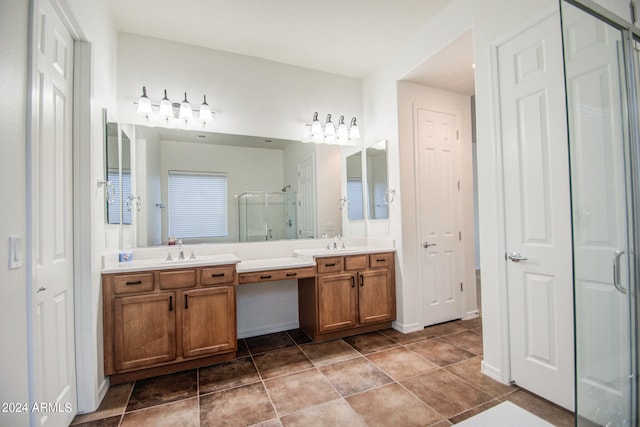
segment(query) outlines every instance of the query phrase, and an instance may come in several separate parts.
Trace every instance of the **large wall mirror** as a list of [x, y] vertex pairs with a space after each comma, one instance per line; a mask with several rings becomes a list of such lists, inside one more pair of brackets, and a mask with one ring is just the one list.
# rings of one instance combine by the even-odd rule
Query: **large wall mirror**
[[388, 189], [387, 158], [387, 142], [384, 140], [371, 146], [366, 149], [366, 173], [367, 177], [366, 181], [367, 197], [367, 217], [373, 220], [388, 219], [388, 205], [391, 201]]
[[123, 239], [140, 247], [167, 244], [173, 237], [186, 243], [246, 242], [318, 237], [325, 233], [341, 233], [340, 211], [334, 207], [340, 198], [340, 185], [341, 175], [339, 169], [340, 147], [302, 143], [298, 141], [134, 125], [124, 125], [132, 130], [130, 173], [133, 185], [129, 193], [124, 188], [123, 199], [133, 194], [140, 209], [130, 209], [132, 227], [121, 228], [136, 235]]

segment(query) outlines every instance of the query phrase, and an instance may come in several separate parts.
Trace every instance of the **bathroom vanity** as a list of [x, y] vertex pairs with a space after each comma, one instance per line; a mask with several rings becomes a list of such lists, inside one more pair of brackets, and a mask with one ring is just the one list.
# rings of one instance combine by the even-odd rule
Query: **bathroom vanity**
[[233, 360], [237, 349], [236, 288], [243, 285], [297, 279], [299, 325], [315, 342], [390, 327], [395, 317], [395, 273], [394, 252], [387, 249], [360, 248], [352, 251], [295, 250], [295, 256], [274, 258], [242, 260], [234, 255], [224, 254], [171, 263], [143, 260], [104, 269], [102, 277], [103, 295], [104, 371], [113, 384]]

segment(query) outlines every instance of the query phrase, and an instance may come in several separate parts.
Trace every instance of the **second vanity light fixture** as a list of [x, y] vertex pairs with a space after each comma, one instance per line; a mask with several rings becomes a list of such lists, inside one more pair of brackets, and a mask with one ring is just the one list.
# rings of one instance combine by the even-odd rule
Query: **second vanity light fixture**
[[331, 114], [327, 115], [324, 125], [318, 120], [318, 112], [314, 112], [311, 125], [306, 125], [308, 139], [312, 142], [322, 142], [332, 144], [344, 145], [356, 140], [360, 139], [360, 133], [355, 116], [351, 120], [349, 126], [347, 126], [343, 115], [340, 116], [337, 127], [333, 124]]
[[146, 86], [143, 86], [143, 92], [137, 103], [137, 110], [138, 114], [144, 115], [150, 122], [154, 114], [153, 106], [157, 108], [157, 115], [161, 121], [168, 125], [172, 125], [178, 122], [185, 125], [194, 120], [194, 112], [198, 112], [198, 116], [197, 120], [203, 124], [203, 126], [212, 121], [214, 112], [212, 112], [210, 107], [206, 101], [206, 95], [204, 95], [203, 102], [198, 109], [193, 109], [188, 101], [186, 91], [182, 103], [172, 103], [168, 98], [166, 88], [164, 91], [164, 96], [159, 104], [153, 104], [147, 96]]

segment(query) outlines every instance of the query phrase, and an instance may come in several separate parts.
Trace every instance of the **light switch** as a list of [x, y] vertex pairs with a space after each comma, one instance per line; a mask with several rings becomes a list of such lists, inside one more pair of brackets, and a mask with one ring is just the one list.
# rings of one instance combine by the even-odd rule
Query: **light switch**
[[22, 267], [22, 236], [9, 236], [9, 269], [16, 269]]

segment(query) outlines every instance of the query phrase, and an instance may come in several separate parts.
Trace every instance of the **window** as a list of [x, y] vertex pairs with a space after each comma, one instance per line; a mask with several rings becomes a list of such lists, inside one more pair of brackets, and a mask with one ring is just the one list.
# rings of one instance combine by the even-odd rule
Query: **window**
[[[132, 193], [131, 171], [122, 170], [122, 191], [120, 191], [120, 184], [119, 173], [117, 169], [109, 169], [107, 179], [112, 183], [113, 189], [109, 191], [110, 196], [113, 195], [113, 202], [107, 207], [108, 219], [108, 224], [120, 224], [120, 210], [122, 207], [122, 223], [126, 225], [132, 224], [132, 217], [131, 204], [126, 202]], [[125, 203], [121, 203], [123, 199]]]
[[168, 231], [170, 237], [187, 238], [227, 237], [228, 233], [227, 216], [227, 178], [226, 174], [198, 172], [187, 172], [169, 171], [168, 184]]
[[362, 180], [358, 178], [347, 178], [347, 189], [348, 211], [348, 220], [360, 220], [364, 219], [363, 198], [363, 193]]

